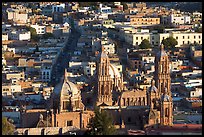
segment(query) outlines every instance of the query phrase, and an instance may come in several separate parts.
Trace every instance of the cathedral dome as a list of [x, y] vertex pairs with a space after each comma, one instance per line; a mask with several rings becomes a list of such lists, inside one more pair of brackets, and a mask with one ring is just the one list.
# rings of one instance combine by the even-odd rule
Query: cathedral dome
[[69, 95], [73, 96], [79, 94], [77, 93], [81, 93], [80, 92], [76, 85], [68, 80], [66, 77], [63, 81], [63, 83], [61, 82], [57, 85], [56, 86], [54, 90], [54, 93], [58, 95], [60, 95], [60, 94], [64, 96], [71, 96]]
[[121, 77], [121, 75], [118, 70], [116, 66], [112, 64], [110, 64], [109, 69], [109, 73], [111, 76], [111, 78], [117, 77]]

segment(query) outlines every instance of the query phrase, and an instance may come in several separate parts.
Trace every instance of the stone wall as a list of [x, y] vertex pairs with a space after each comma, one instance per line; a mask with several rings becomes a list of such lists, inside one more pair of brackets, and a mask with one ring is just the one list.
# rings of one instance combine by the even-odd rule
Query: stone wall
[[71, 126], [69, 127], [62, 127], [64, 128], [58, 127], [52, 127], [36, 128], [19, 128], [15, 131], [15, 135], [57, 135], [68, 134], [70, 132], [75, 132], [73, 131], [78, 130], [78, 128]]

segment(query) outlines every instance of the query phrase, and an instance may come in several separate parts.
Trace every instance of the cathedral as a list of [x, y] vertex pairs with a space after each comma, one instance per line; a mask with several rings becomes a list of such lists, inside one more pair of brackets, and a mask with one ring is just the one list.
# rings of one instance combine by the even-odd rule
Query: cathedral
[[[96, 85], [93, 93], [90, 94], [93, 99], [92, 106], [98, 106], [101, 110], [105, 110], [112, 116], [114, 121], [114, 125], [119, 128], [143, 129], [145, 126], [156, 125], [168, 125], [168, 126], [173, 124], [173, 116], [172, 107], [173, 107], [170, 87], [171, 83], [169, 64], [169, 59], [167, 54], [164, 50], [164, 48], [162, 44], [160, 50], [156, 55], [155, 60], [155, 70], [154, 77], [151, 82], [151, 86], [148, 88], [146, 87], [143, 89], [136, 88], [132, 89], [127, 89], [123, 84], [123, 76], [113, 64], [111, 64], [108, 56], [102, 46], [102, 52], [98, 55], [97, 62], [96, 73], [95, 78], [93, 84], [96, 79]], [[71, 125], [80, 128], [86, 128], [87, 124], [88, 124], [90, 119], [94, 114], [93, 110], [86, 110], [86, 104], [82, 102], [81, 91], [77, 88], [75, 84], [70, 81], [67, 76], [67, 72], [65, 70], [65, 76], [61, 81], [55, 88], [51, 101], [50, 109], [54, 110], [53, 111], [52, 116], [52, 126], [62, 127]]]

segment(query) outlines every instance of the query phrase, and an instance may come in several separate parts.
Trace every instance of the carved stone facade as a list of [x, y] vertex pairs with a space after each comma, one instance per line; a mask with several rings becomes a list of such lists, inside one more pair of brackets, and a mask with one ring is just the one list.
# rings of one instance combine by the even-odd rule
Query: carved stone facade
[[99, 56], [99, 59], [97, 65], [97, 83], [98, 81], [97, 88], [98, 86], [97, 92], [98, 92], [96, 105], [98, 106], [102, 104], [107, 104], [105, 105], [111, 106], [113, 105], [112, 92], [115, 91], [119, 91], [123, 89], [123, 80], [120, 73], [118, 71], [110, 62], [107, 54], [105, 53], [104, 48], [102, 45], [102, 51]]
[[[121, 75], [110, 62], [109, 58], [103, 49], [99, 56], [97, 64], [96, 85], [97, 85], [95, 91], [91, 92], [88, 97], [95, 101], [95, 104], [100, 107], [101, 110], [106, 110], [109, 114], [113, 116], [114, 122], [116, 127], [121, 128], [133, 128], [142, 129], [148, 125], [172, 125], [173, 118], [172, 113], [172, 101], [170, 87], [170, 78], [169, 61], [167, 53], [163, 50], [163, 46], [161, 46], [161, 51], [156, 55], [155, 62], [155, 74], [154, 78], [151, 83], [151, 87], [142, 89], [137, 88], [128, 90], [124, 88], [122, 74]], [[75, 126], [78, 128], [86, 128], [90, 118], [95, 114], [92, 110], [88, 111], [84, 111], [85, 106], [81, 100], [81, 93], [73, 83], [71, 83], [65, 76], [62, 86], [62, 88], [56, 87], [56, 93], [54, 89], [53, 100], [53, 104], [52, 108], [59, 111], [55, 111], [52, 115], [52, 126], [60, 127], [69, 126]]]

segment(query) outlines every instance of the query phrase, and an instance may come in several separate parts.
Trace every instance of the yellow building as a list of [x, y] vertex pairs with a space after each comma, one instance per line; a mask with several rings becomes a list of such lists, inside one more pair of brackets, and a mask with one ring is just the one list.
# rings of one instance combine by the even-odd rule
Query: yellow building
[[202, 33], [188, 32], [180, 32], [181, 31], [177, 32], [161, 33], [134, 33], [128, 32], [130, 33], [125, 33], [125, 41], [130, 44], [134, 46], [139, 46], [144, 39], [150, 40], [149, 41], [151, 45], [156, 46], [160, 45], [162, 41], [163, 40], [169, 37], [172, 37], [176, 39], [178, 43], [176, 46], [176, 47], [180, 47], [182, 45], [188, 44], [192, 44], [197, 43], [202, 44]]
[[133, 25], [155, 25], [160, 24], [160, 18], [142, 18], [132, 17], [134, 18], [130, 18], [130, 24]]

